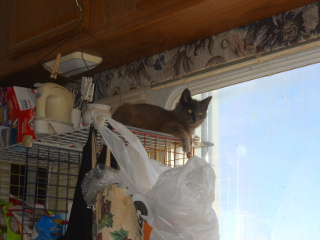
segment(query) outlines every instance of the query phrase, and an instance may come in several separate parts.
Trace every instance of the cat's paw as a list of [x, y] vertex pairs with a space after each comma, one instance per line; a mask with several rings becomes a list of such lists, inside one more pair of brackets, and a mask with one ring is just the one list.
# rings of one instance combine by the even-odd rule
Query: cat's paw
[[193, 147], [197, 147], [201, 144], [200, 139], [200, 137], [196, 135], [193, 135], [192, 140], [192, 145]]

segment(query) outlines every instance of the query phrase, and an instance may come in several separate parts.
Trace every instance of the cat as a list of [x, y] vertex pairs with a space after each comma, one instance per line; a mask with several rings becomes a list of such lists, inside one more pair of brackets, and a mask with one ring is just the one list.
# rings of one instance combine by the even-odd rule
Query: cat
[[115, 120], [125, 125], [151, 130], [161, 132], [167, 133], [174, 136], [180, 140], [184, 152], [189, 154], [191, 149], [191, 143], [193, 131], [206, 119], [207, 113], [207, 109], [212, 97], [211, 96], [201, 101], [196, 100], [191, 97], [191, 93], [187, 87], [182, 93], [179, 101], [174, 110], [170, 111], [158, 106], [149, 104], [135, 104], [125, 103], [117, 108], [111, 117]]

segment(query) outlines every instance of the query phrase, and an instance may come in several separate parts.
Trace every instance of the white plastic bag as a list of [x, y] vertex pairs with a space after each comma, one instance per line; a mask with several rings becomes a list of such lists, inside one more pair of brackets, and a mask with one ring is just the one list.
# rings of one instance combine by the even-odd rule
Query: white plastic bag
[[120, 186], [127, 187], [130, 194], [134, 194], [132, 198], [137, 209], [137, 213], [139, 221], [141, 234], [143, 239], [160, 240], [219, 240], [219, 232], [217, 216], [212, 208], [212, 202], [214, 201], [215, 181], [215, 176], [214, 171], [210, 164], [203, 159], [194, 156], [188, 160], [187, 165], [171, 168], [148, 158], [147, 154], [140, 141], [134, 134], [123, 125], [108, 117], [107, 120], [116, 131], [127, 140], [127, 147], [118, 135], [109, 129], [103, 124], [94, 123], [99, 126], [99, 130], [105, 143], [110, 149], [120, 166], [119, 181]]

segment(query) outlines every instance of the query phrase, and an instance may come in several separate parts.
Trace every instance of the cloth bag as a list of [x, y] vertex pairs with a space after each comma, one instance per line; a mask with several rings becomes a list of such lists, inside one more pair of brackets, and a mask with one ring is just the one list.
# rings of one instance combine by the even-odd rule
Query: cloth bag
[[[114, 184], [103, 188], [103, 190], [97, 194], [96, 199], [97, 201], [93, 210], [93, 227], [92, 225], [93, 240], [113, 240], [140, 239], [136, 210], [131, 197], [125, 194], [125, 189], [121, 188], [116, 184]], [[97, 161], [96, 162], [93, 156], [92, 165], [97, 167], [97, 164], [102, 164], [107, 167], [118, 168], [115, 160], [108, 150], [105, 145], [104, 145]]]
[[97, 196], [97, 203], [95, 208], [93, 212], [93, 231], [92, 229], [94, 235], [93, 239], [100, 240], [122, 240], [129, 239], [136, 240], [140, 239], [139, 233], [139, 229], [137, 219], [136, 210], [131, 197], [125, 194], [125, 189], [120, 188], [115, 184], [104, 188]]
[[[109, 129], [105, 123], [101, 122], [95, 122], [102, 136], [103, 141], [110, 149], [117, 161], [120, 167], [119, 178], [119, 185], [128, 189], [126, 194], [132, 194], [132, 198], [136, 207], [139, 221], [140, 234], [143, 240], [205, 240], [209, 239], [214, 240], [219, 240], [219, 231], [218, 220], [215, 212], [211, 206], [214, 200], [215, 186], [215, 174], [211, 165], [204, 160], [195, 156], [190, 158], [186, 165], [172, 168], [148, 158], [148, 156], [139, 139], [129, 130], [123, 125], [108, 117], [106, 117], [107, 122], [121, 135], [121, 140], [116, 133]], [[126, 143], [122, 140], [125, 139]]]

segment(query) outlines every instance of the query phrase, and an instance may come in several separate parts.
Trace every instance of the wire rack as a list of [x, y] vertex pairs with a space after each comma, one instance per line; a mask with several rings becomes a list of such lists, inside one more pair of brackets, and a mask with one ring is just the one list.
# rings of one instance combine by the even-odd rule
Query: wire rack
[[188, 159], [186, 154], [183, 151], [179, 140], [171, 135], [163, 133], [136, 128], [130, 127], [128, 128], [136, 135], [141, 142], [145, 149], [148, 154], [149, 158], [150, 158], [163, 163], [169, 166], [174, 167], [178, 165], [184, 165]]
[[[77, 160], [80, 151], [81, 153], [83, 148], [88, 137], [89, 128], [83, 128], [85, 129], [75, 130], [69, 133], [54, 135], [37, 139], [32, 139], [32, 147], [27, 148], [21, 144], [17, 144], [7, 147], [0, 149], [0, 161], [2, 162], [21, 163], [25, 163], [26, 158], [28, 158], [31, 164], [35, 159], [37, 161], [42, 159], [42, 160], [46, 161], [49, 153], [51, 159], [55, 159], [60, 161], [64, 161], [64, 159], [73, 159], [73, 155]], [[66, 151], [68, 154], [66, 155]]]
[[[3, 148], [0, 149], [0, 161], [2, 162], [25, 163], [27, 157], [29, 162], [30, 163], [36, 163], [45, 166], [49, 155], [53, 162], [53, 160], [60, 163], [68, 163], [69, 161], [78, 163], [79, 156], [79, 152], [81, 153], [88, 137], [89, 132], [89, 128], [82, 128], [84, 129], [75, 130], [69, 133], [54, 135], [32, 140], [32, 147], [28, 148], [24, 147], [22, 144], [18, 144]], [[150, 158], [161, 162], [170, 166], [183, 165], [187, 160], [186, 154], [182, 150], [179, 140], [172, 136], [167, 134], [130, 127], [128, 128], [139, 138]], [[98, 132], [97, 137], [99, 141], [101, 137]]]
[[[19, 190], [17, 196], [27, 203], [31, 206], [41, 204], [46, 211], [53, 212], [57, 214], [61, 214], [66, 218], [73, 200], [78, 173], [82, 157], [82, 152], [89, 135], [89, 128], [84, 128], [63, 134], [53, 135], [39, 139], [35, 139], [31, 141], [33, 147], [25, 147], [21, 144], [17, 144], [12, 146], [0, 149], [0, 167], [4, 166], [2, 170], [6, 169], [5, 179], [0, 178], [1, 184], [0, 188], [1, 196], [9, 195], [10, 191], [15, 187]], [[170, 135], [142, 129], [129, 127], [130, 130], [138, 137], [148, 154], [149, 158], [159, 161], [169, 166], [184, 165], [188, 158], [183, 152], [179, 140]], [[13, 165], [18, 165], [24, 168], [16, 175], [11, 170]], [[13, 186], [12, 179], [17, 178], [17, 176], [24, 179], [17, 186]], [[101, 136], [98, 131], [96, 144], [100, 144]], [[30, 220], [29, 226], [35, 222]], [[120, 134], [117, 135], [125, 141]], [[28, 218], [24, 218], [25, 223]], [[29, 211], [33, 209], [30, 206]]]

